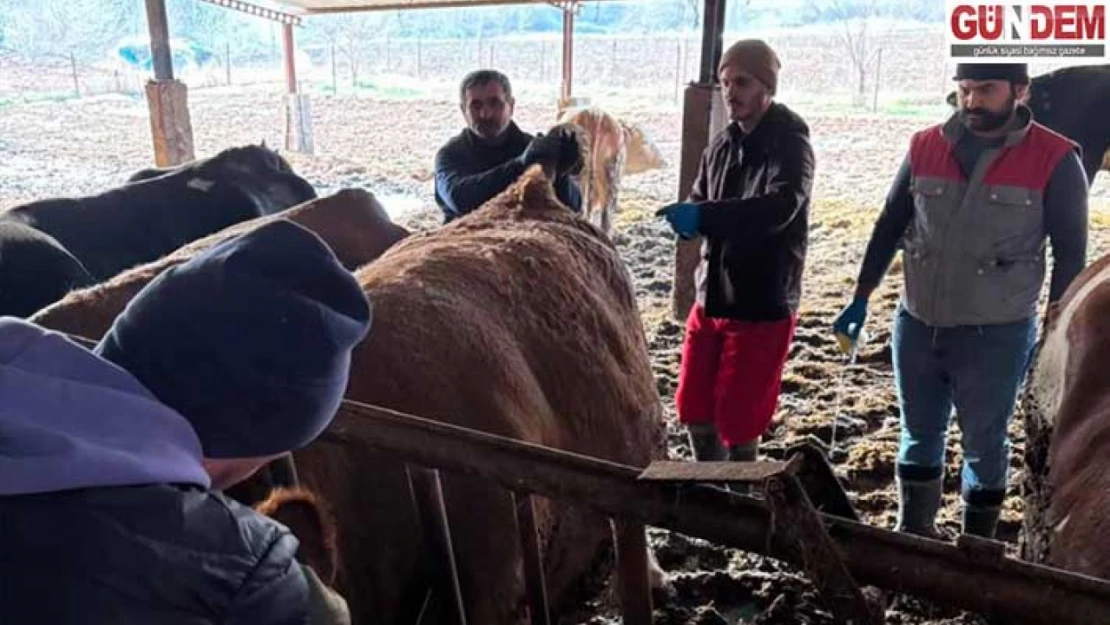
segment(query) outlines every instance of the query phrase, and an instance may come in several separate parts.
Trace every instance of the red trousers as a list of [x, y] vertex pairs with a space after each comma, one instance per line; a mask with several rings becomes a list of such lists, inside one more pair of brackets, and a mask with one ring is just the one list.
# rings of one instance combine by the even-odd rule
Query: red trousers
[[727, 446], [742, 444], [758, 439], [769, 425], [776, 408], [781, 386], [781, 377], [797, 320], [796, 316], [774, 322], [752, 322], [706, 317], [701, 306], [695, 303], [688, 317], [676, 397], [676, 405], [679, 421], [684, 424], [715, 424], [722, 441]]

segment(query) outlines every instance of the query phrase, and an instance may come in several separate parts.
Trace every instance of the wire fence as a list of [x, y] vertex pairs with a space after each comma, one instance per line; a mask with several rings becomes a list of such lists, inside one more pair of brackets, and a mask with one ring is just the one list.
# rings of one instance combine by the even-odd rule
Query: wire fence
[[[515, 81], [549, 86], [556, 91], [561, 77], [561, 42], [556, 34], [464, 39], [360, 38], [298, 46], [297, 71], [303, 88], [335, 93], [356, 92], [384, 85], [386, 76], [393, 90], [417, 90], [426, 85], [454, 86], [464, 74], [478, 67], [498, 68]], [[782, 61], [779, 92], [872, 100], [878, 93], [935, 98], [949, 89], [951, 72], [943, 52], [943, 30], [931, 27], [889, 29], [870, 36], [861, 69], [841, 33], [832, 28], [820, 34], [786, 32], [763, 37], [776, 49]], [[698, 77], [700, 62], [700, 33], [680, 33], [618, 36], [580, 35], [575, 40], [573, 73], [576, 91], [629, 90], [678, 103], [684, 86]], [[74, 55], [61, 53], [47, 57], [27, 58], [13, 51], [0, 49], [0, 99], [88, 96], [109, 93], [140, 94], [150, 73], [130, 68], [121, 61], [83, 62]], [[238, 49], [233, 41], [201, 43], [214, 53], [210, 63], [176, 69], [175, 74], [193, 89], [232, 86], [285, 85], [281, 48]], [[726, 35], [726, 42], [738, 37]]]

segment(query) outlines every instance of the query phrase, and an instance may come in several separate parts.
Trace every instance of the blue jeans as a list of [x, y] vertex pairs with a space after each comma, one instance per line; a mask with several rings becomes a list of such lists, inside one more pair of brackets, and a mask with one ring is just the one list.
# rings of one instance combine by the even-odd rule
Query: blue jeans
[[898, 473], [903, 479], [925, 481], [942, 477], [947, 433], [954, 406], [962, 435], [963, 467], [961, 476], [963, 498], [969, 503], [981, 505], [1000, 505], [1005, 494], [1008, 476], [1010, 444], [1007, 431], [1019, 390], [1028, 368], [1037, 333], [1036, 317], [1006, 324], [936, 328], [923, 324], [899, 305], [894, 321], [892, 343], [895, 380], [901, 411], [901, 438], [898, 456]]

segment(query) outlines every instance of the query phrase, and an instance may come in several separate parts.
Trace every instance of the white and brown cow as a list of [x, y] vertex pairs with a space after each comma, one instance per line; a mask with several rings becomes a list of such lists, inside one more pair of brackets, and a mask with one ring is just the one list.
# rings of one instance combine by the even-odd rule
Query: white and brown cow
[[[1110, 256], [1105, 256], [1079, 274], [1050, 315], [1042, 344], [1030, 383], [1031, 396], [1037, 415], [1045, 422], [1032, 424], [1032, 429], [1042, 426], [1051, 433], [1047, 459], [1049, 492], [1046, 524], [1049, 529], [1047, 538], [1048, 564], [1084, 574], [1110, 579], [1110, 543], [1107, 538], [1110, 527], [1110, 377], [1106, 374], [1110, 364]], [[1044, 512], [1030, 509], [1026, 515]]]
[[618, 206], [619, 186], [623, 177], [665, 167], [666, 163], [658, 149], [641, 128], [618, 118], [596, 107], [580, 109], [567, 109], [560, 114], [558, 123], [570, 125], [581, 135], [587, 156], [585, 166], [577, 178], [583, 194], [583, 213], [587, 219], [607, 233], [611, 231], [612, 221]]

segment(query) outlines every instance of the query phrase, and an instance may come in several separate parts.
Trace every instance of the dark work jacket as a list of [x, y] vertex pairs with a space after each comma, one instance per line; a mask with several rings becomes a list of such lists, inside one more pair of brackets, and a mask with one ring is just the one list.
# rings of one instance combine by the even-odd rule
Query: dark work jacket
[[218, 494], [199, 487], [162, 485], [78, 489], [70, 491], [0, 497], [0, 623], [7, 625], [120, 625], [146, 623], [163, 625], [304, 624], [308, 611], [308, 588], [305, 576], [294, 558], [299, 543], [286, 528]]
[[210, 480], [203, 467], [201, 443], [187, 420], [161, 403], [130, 374], [62, 336], [21, 320], [0, 317], [0, 625], [232, 625], [292, 625], [306, 622], [309, 596], [306, 578], [294, 557], [299, 544], [287, 528], [209, 489]]
[[731, 123], [714, 137], [705, 150], [688, 200], [701, 205], [702, 259], [697, 270], [697, 300], [709, 317], [751, 321], [776, 321], [797, 313], [808, 237], [808, 216], [815, 163], [806, 123], [784, 105], [774, 102], [751, 134], [744, 134], [736, 123]]
[[[534, 137], [524, 132], [513, 122], [509, 122], [504, 142], [494, 145], [483, 141], [467, 128], [450, 140], [435, 155], [435, 201], [444, 214], [444, 223], [471, 212], [503, 191], [521, 176], [526, 168], [519, 158]], [[580, 212], [582, 203], [581, 192], [576, 182], [570, 176], [562, 175], [555, 180], [554, 186], [558, 199], [576, 213]]]

